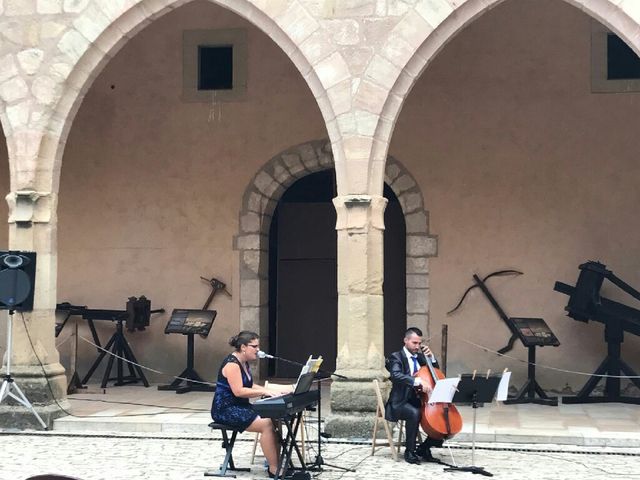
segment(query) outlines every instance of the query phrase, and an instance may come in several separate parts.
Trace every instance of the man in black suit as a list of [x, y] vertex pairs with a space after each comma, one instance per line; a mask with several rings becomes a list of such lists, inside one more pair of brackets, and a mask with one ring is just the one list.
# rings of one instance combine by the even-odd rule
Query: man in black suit
[[432, 446], [438, 447], [442, 446], [443, 440], [426, 439], [416, 450], [416, 440], [421, 414], [421, 403], [416, 391], [423, 388], [422, 380], [412, 375], [421, 367], [426, 364], [425, 354], [430, 356], [435, 367], [438, 366], [432, 353], [428, 346], [422, 344], [422, 331], [414, 326], [406, 330], [404, 338], [404, 347], [400, 351], [392, 353], [386, 360], [386, 368], [389, 372], [392, 388], [385, 409], [385, 418], [390, 421], [405, 420], [406, 440], [404, 459], [409, 463], [420, 464], [421, 460], [439, 463], [431, 454], [430, 450]]

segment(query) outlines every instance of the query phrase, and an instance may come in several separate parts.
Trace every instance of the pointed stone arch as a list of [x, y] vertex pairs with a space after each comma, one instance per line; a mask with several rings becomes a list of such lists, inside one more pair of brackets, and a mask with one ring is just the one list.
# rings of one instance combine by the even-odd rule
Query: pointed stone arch
[[[74, 27], [65, 32], [59, 44], [68, 47], [66, 52], [75, 62], [70, 68], [61, 96], [54, 106], [41, 149], [50, 154], [42, 158], [52, 163], [52, 191], [57, 191], [64, 147], [75, 116], [86, 94], [96, 78], [106, 65], [129, 40], [151, 22], [169, 12], [195, 0], [137, 0], [107, 8], [89, 4], [74, 23]], [[298, 0], [284, 8], [280, 5], [258, 7], [250, 0], [207, 0], [212, 3], [232, 11], [252, 24], [271, 38], [298, 69], [314, 96], [329, 130], [332, 141], [338, 144], [339, 136], [337, 128], [331, 128], [335, 116], [323, 84], [304, 51], [322, 50], [323, 55], [340, 55], [329, 40], [319, 50], [317, 44], [325, 36], [315, 35], [312, 46], [305, 44], [305, 40], [321, 28], [317, 21], [311, 17]]]
[[[371, 157], [372, 166], [385, 161], [395, 125], [403, 105], [411, 90], [429, 64], [451, 39], [469, 24], [486, 12], [508, 0], [467, 0], [457, 7], [452, 6], [451, 2], [437, 1], [419, 2], [390, 33], [388, 43], [377, 56], [379, 61], [389, 64], [397, 73], [397, 77], [389, 90], [380, 112], [374, 136], [376, 140]], [[572, 5], [603, 24], [627, 43], [640, 56], [640, 6], [635, 2], [620, 2], [616, 0], [558, 0]], [[373, 168], [369, 187], [369, 191], [379, 191], [384, 180], [381, 168]]]
[[[314, 140], [288, 149], [269, 160], [256, 174], [244, 193], [239, 219], [238, 235], [234, 238], [234, 249], [238, 250], [240, 261], [240, 328], [260, 332], [267, 345], [268, 341], [268, 254], [269, 234], [273, 213], [284, 192], [296, 181], [310, 174], [335, 167], [330, 141], [326, 140]], [[437, 255], [437, 239], [429, 233], [429, 216], [424, 204], [423, 195], [416, 181], [400, 162], [390, 156], [386, 163], [385, 179], [398, 198], [405, 218], [406, 230], [407, 323], [428, 330], [429, 320], [429, 258]]]

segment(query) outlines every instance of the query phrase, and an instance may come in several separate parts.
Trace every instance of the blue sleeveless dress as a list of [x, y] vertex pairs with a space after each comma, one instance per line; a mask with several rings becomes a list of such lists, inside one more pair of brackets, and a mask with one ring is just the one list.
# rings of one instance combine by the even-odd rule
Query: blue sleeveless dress
[[[259, 416], [251, 406], [248, 398], [240, 398], [235, 396], [229, 385], [227, 378], [223, 376], [222, 371], [225, 366], [229, 363], [236, 363], [240, 368], [244, 387], [251, 388], [253, 385], [253, 380], [251, 374], [247, 374], [238, 359], [230, 353], [223, 361], [218, 373], [216, 391], [213, 400], [211, 410], [211, 417], [215, 422], [227, 425], [242, 432]], [[245, 368], [250, 372], [248, 363]]]

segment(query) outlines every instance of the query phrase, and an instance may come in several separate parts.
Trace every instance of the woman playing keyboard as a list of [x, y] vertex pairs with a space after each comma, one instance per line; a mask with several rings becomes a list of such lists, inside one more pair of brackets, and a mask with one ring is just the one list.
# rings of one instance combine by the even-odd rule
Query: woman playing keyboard
[[227, 425], [242, 432], [247, 431], [260, 433], [260, 443], [264, 454], [267, 460], [269, 477], [273, 478], [278, 467], [278, 450], [277, 439], [271, 419], [259, 417], [249, 402], [249, 398], [266, 396], [271, 397], [290, 392], [276, 392], [254, 384], [250, 368], [248, 362], [256, 360], [259, 349], [259, 337], [256, 333], [249, 331], [242, 331], [237, 335], [231, 338], [228, 343], [236, 349], [224, 359], [218, 373], [216, 392], [213, 399], [211, 411], [212, 418], [215, 422]]

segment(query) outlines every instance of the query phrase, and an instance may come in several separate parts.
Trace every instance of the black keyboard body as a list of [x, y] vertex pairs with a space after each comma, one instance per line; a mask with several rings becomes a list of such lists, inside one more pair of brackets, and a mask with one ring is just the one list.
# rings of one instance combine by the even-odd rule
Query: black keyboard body
[[288, 417], [296, 414], [308, 407], [317, 403], [318, 395], [317, 391], [314, 390], [295, 395], [289, 394], [277, 397], [264, 398], [253, 403], [254, 410], [263, 418], [275, 418], [275, 419]]

